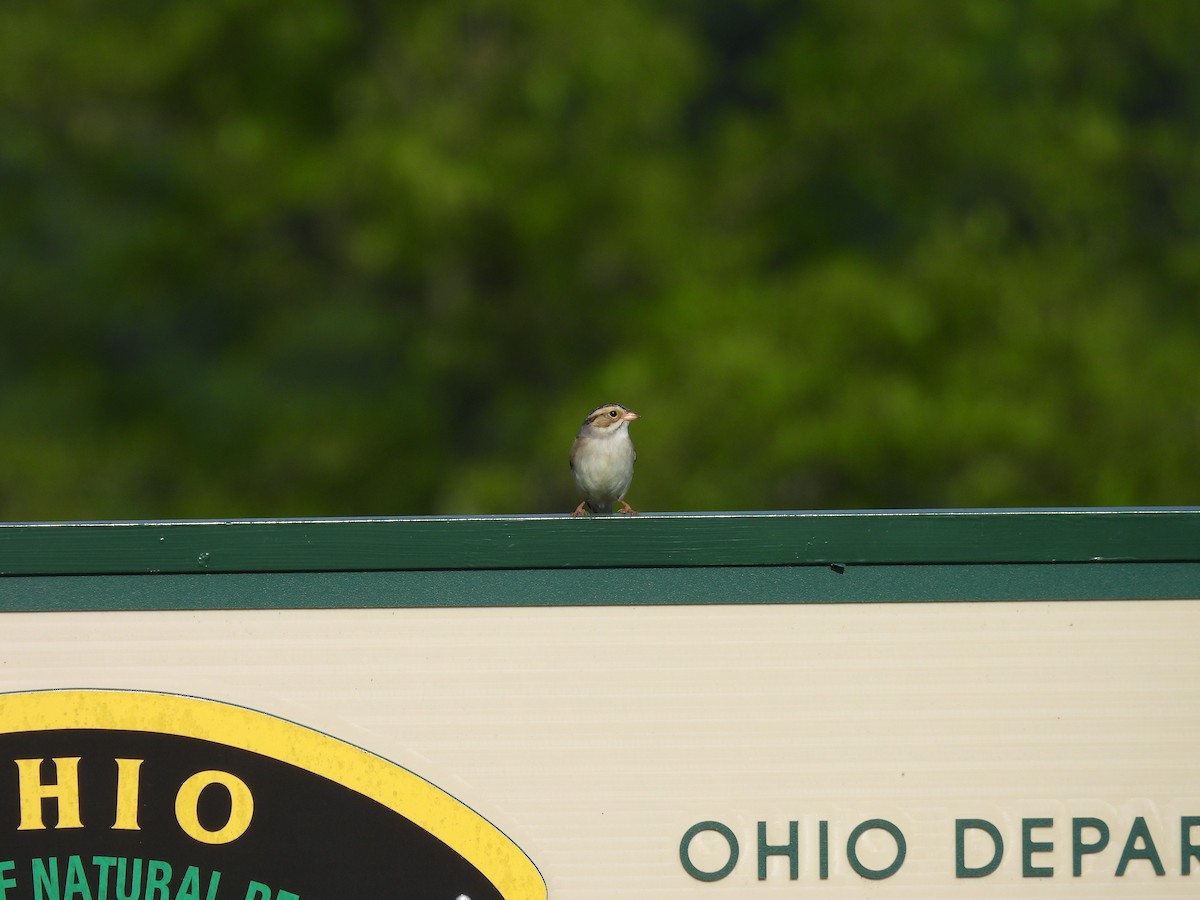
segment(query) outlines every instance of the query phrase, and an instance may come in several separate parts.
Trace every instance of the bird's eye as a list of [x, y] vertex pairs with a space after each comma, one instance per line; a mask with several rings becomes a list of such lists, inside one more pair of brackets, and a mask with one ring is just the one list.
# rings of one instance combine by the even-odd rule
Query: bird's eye
[[611, 418], [615, 418], [618, 416], [618, 412], [615, 410], [610, 410], [609, 415]]

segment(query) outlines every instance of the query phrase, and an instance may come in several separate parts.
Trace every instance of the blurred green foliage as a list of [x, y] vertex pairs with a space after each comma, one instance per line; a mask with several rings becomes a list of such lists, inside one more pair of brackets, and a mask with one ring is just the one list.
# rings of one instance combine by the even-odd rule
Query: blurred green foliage
[[575, 502], [565, 456], [584, 413], [617, 400], [643, 414], [633, 431], [641, 455], [630, 501], [643, 510], [1200, 503], [1200, 53], [1200, 4], [1186, 0], [746, 0], [612, 0], [603, 4], [224, 0], [174, 3], [10, 0], [0, 13], [0, 519], [47, 519], [569, 511]]

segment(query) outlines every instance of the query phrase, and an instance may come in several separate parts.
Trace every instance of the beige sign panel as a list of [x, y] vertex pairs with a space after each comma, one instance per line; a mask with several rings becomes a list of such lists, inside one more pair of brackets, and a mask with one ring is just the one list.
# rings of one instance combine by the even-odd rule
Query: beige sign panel
[[[748, 605], [4, 614], [0, 642], [0, 689], [6, 692], [97, 689], [183, 695], [266, 716], [355, 749], [417, 777], [456, 816], [477, 815], [490, 848], [511, 841], [536, 868], [538, 878], [504, 862], [513, 897], [601, 898], [981, 898], [1185, 898], [1200, 892], [1200, 601], [1161, 601]], [[162, 899], [288, 900], [292, 887], [263, 880], [257, 895], [228, 878], [215, 888], [202, 869], [191, 883], [163, 887]], [[56, 896], [46, 882], [39, 897], [98, 900], [95, 864], [71, 882], [64, 851]], [[33, 897], [29, 874], [0, 849], [0, 897]], [[21, 796], [0, 794], [9, 836], [18, 835]], [[192, 828], [219, 833], [233, 809]], [[490, 850], [477, 861], [484, 870], [498, 865]], [[238, 790], [229, 774], [224, 783], [236, 808]]]

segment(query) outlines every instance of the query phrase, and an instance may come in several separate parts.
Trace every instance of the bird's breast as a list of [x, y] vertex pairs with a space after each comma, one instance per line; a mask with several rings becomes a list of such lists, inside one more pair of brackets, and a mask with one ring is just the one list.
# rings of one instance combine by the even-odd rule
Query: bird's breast
[[634, 451], [632, 441], [625, 437], [594, 439], [590, 441], [584, 451], [577, 454], [574, 463], [574, 474], [577, 485], [583, 494], [591, 499], [620, 499], [628, 488], [632, 478]]

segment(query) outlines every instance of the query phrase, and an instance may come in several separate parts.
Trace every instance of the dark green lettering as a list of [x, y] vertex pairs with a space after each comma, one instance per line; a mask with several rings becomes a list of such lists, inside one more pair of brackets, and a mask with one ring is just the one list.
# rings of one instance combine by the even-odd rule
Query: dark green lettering
[[[1082, 875], [1082, 860], [1084, 855], [1099, 853], [1107, 847], [1110, 835], [1107, 824], [1101, 819], [1090, 817], [1078, 817], [1072, 819], [1072, 834], [1073, 876], [1078, 877]], [[1096, 841], [1089, 843], [1083, 842], [1083, 831], [1086, 827], [1095, 830], [1098, 835]]]
[[759, 821], [757, 826], [758, 842], [758, 880], [766, 880], [768, 857], [772, 855], [783, 855], [788, 857], [789, 861], [790, 880], [797, 880], [799, 876], [799, 852], [798, 821], [789, 821], [789, 836], [787, 844], [779, 845], [772, 845], [767, 842], [767, 822]]
[[1191, 862], [1193, 858], [1200, 860], [1200, 846], [1191, 843], [1191, 828], [1200, 825], [1200, 816], [1182, 816], [1181, 821], [1181, 874], [1187, 876], [1191, 871]]
[[1053, 850], [1053, 843], [1036, 841], [1032, 840], [1032, 833], [1034, 829], [1049, 828], [1053, 826], [1053, 818], [1028, 818], [1022, 820], [1022, 871], [1023, 877], [1053, 877], [1053, 866], [1034, 866], [1032, 862], [1032, 854], [1040, 852], [1048, 852]]
[[823, 880], [828, 879], [829, 875], [829, 829], [827, 820], [819, 820], [819, 878]]
[[[710, 820], [698, 823], [689, 828], [682, 837], [679, 850], [680, 860], [686, 872], [695, 879], [707, 882], [720, 880], [728, 876], [733, 870], [737, 863], [739, 855], [739, 847], [737, 839], [732, 830], [722, 823]], [[702, 831], [713, 831], [721, 835], [729, 845], [729, 856], [725, 865], [715, 871], [707, 872], [696, 867], [690, 859], [689, 849], [692, 840]]]
[[[874, 880], [885, 879], [895, 874], [903, 864], [906, 854], [906, 844], [903, 834], [895, 824], [883, 819], [871, 819], [859, 824], [850, 834], [847, 844], [847, 858], [853, 870], [862, 877]], [[868, 868], [859, 861], [857, 854], [857, 842], [865, 832], [874, 829], [885, 830], [891, 835], [897, 846], [896, 856], [892, 863], [882, 869], [876, 870]]]
[[[1004, 843], [1000, 832], [993, 823], [982, 819], [957, 819], [956, 824], [956, 878], [969, 878], [984, 877], [993, 873], [1001, 863], [1004, 850]], [[981, 831], [988, 835], [993, 844], [993, 856], [989, 862], [979, 867], [968, 867], [965, 858], [965, 836], [968, 829]]]
[[[1129, 862], [1134, 859], [1144, 859], [1150, 861], [1157, 876], [1165, 876], [1165, 871], [1144, 818], [1139, 816], [1135, 818], [1125, 845], [1115, 874], [1119, 877], [1124, 875]], [[1139, 849], [1136, 845], [1139, 840], [1143, 842], [1143, 846]]]

